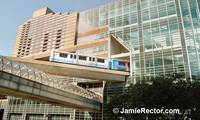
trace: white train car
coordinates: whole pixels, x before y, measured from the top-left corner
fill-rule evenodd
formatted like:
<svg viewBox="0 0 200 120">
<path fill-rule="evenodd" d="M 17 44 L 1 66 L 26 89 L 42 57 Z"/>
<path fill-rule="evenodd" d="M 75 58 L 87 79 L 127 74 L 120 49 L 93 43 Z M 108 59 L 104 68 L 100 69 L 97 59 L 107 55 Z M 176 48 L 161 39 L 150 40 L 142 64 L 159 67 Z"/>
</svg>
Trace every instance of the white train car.
<svg viewBox="0 0 200 120">
<path fill-rule="evenodd" d="M 73 64 L 82 65 L 95 67 L 104 68 L 108 68 L 108 60 L 104 58 L 89 56 L 84 55 L 80 55 L 73 53 L 63 52 L 57 51 L 53 51 L 51 52 L 50 61 L 57 62 L 66 63 Z"/>
</svg>

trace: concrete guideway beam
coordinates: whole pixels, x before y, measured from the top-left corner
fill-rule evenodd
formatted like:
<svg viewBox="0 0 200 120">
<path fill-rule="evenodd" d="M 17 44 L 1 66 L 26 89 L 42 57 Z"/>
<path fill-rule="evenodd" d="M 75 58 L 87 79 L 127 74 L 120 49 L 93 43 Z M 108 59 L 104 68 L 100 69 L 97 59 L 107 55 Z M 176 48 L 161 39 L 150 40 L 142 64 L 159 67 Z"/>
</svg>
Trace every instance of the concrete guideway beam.
<svg viewBox="0 0 200 120">
<path fill-rule="evenodd" d="M 76 109 L 84 111 L 93 112 L 101 112 L 101 109 L 102 103 L 86 98 L 67 92 L 39 83 L 34 81 L 17 76 L 3 71 L 0 71 L 0 90 L 3 94 L 16 97 L 27 99 L 40 102 L 64 107 Z"/>
<path fill-rule="evenodd" d="M 119 71 L 104 69 L 99 68 L 91 67 L 76 65 L 60 63 L 50 62 L 37 60 L 33 60 L 22 58 L 12 57 L 4 56 L 10 59 L 26 65 L 33 68 L 44 72 L 52 75 L 65 76 L 75 77 L 91 79 L 97 80 L 108 81 L 125 81 L 127 76 L 131 73 L 123 71 Z"/>
</svg>

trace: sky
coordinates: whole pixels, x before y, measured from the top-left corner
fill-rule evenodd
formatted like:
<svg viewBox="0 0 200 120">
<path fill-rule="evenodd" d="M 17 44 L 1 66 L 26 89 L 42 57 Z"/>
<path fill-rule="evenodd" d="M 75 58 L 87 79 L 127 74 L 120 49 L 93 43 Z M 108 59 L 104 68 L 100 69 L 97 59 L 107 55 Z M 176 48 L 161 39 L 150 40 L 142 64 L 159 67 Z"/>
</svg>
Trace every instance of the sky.
<svg viewBox="0 0 200 120">
<path fill-rule="evenodd" d="M 110 3 L 115 1 L 117 0 L 0 0 L 0 50 L 0 55 L 11 56 L 13 51 L 19 25 L 21 25 L 25 22 L 32 17 L 33 12 L 42 8 L 47 7 L 48 7 L 56 13 L 60 12 L 63 13 L 70 12 L 68 13 L 80 12 L 93 8 Z"/>
</svg>

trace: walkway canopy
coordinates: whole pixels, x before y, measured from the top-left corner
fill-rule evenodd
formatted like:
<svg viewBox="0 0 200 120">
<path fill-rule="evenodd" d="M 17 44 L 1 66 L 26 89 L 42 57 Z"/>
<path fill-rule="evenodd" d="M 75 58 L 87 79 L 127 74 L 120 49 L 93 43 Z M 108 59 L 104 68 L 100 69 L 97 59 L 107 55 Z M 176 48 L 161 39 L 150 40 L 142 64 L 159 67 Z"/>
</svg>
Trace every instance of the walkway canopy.
<svg viewBox="0 0 200 120">
<path fill-rule="evenodd" d="M 102 102 L 102 96 L 91 91 L 85 89 L 62 80 L 58 78 L 52 76 L 43 72 L 37 70 L 27 66 L 11 60 L 5 57 L 1 56 L 0 57 L 0 71 L 3 71 L 14 75 L 19 76 L 23 78 L 31 80 L 42 84 L 45 85 L 61 90 L 65 91 L 69 93 L 73 94 L 90 99 L 100 102 Z"/>
</svg>

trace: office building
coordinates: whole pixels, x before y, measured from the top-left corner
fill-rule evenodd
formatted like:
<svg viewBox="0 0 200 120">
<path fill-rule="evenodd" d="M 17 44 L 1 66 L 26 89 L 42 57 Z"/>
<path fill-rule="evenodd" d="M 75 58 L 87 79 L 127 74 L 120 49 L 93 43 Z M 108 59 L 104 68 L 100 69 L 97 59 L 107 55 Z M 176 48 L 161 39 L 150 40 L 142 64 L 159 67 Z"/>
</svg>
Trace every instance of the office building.
<svg viewBox="0 0 200 120">
<path fill-rule="evenodd" d="M 76 33 L 77 21 L 78 13 L 71 14 L 67 13 L 62 14 L 60 13 L 55 13 L 47 7 L 45 7 L 33 13 L 33 17 L 19 27 L 17 35 L 16 42 L 13 53 L 13 56 L 17 57 L 21 57 L 35 54 L 60 48 L 74 45 L 75 33 Z M 70 31 L 71 34 L 66 34 Z"/>
</svg>

